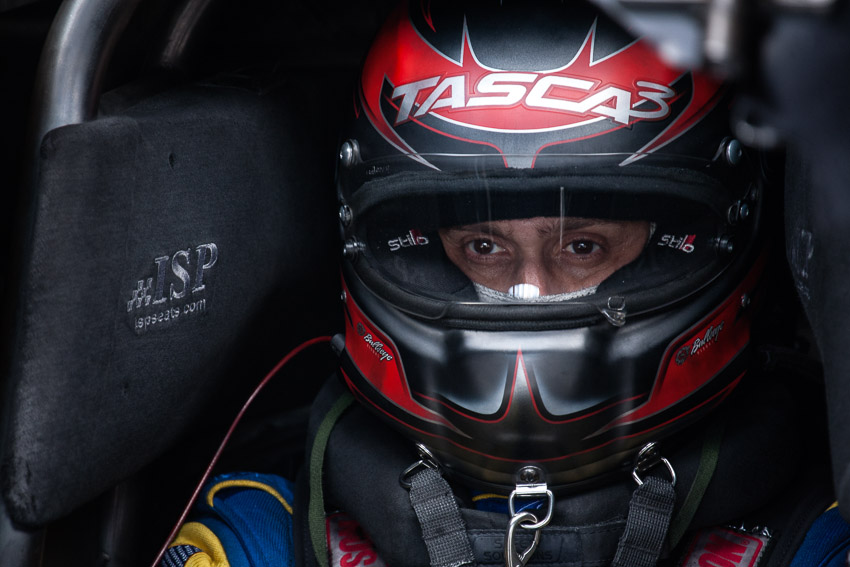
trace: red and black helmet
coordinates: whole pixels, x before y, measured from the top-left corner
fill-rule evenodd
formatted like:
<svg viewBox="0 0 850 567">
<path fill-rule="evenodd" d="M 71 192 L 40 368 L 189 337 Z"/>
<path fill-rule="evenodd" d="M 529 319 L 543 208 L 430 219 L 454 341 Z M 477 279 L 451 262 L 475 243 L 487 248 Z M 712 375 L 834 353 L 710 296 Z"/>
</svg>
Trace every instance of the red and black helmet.
<svg viewBox="0 0 850 567">
<path fill-rule="evenodd" d="M 483 486 L 511 488 L 523 467 L 539 467 L 551 487 L 566 487 L 620 468 L 647 442 L 667 438 L 706 414 L 733 391 L 746 371 L 753 297 L 763 265 L 758 242 L 759 188 L 745 151 L 730 135 L 726 92 L 712 77 L 667 67 L 646 42 L 633 37 L 592 8 L 577 2 L 410 2 L 398 7 L 380 32 L 366 60 L 339 159 L 337 179 L 343 237 L 346 331 L 342 370 L 349 387 L 367 407 L 431 451 L 449 473 Z"/>
</svg>

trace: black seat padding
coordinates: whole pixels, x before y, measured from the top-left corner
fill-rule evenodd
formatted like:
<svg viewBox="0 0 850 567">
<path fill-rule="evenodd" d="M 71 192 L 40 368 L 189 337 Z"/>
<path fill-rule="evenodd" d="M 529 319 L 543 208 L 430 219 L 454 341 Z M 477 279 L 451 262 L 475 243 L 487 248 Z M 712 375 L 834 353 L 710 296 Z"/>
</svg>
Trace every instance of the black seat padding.
<svg viewBox="0 0 850 567">
<path fill-rule="evenodd" d="M 332 184 L 333 146 L 322 145 L 327 117 L 312 125 L 314 113 L 302 97 L 212 84 L 195 84 L 172 88 L 142 100 L 118 115 L 53 130 L 43 140 L 21 291 L 11 370 L 5 384 L 2 477 L 3 497 L 12 519 L 23 526 L 43 526 L 65 515 L 164 453 L 230 380 L 257 382 L 261 375 L 233 369 L 266 369 L 291 346 L 319 331 L 328 332 L 337 299 L 335 212 Z"/>
</svg>

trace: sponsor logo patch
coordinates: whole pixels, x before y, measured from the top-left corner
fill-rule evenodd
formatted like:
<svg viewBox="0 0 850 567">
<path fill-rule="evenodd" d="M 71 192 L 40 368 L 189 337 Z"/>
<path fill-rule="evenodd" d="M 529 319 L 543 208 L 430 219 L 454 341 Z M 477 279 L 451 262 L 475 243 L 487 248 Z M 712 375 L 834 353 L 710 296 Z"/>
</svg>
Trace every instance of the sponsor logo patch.
<svg viewBox="0 0 850 567">
<path fill-rule="evenodd" d="M 137 280 L 135 286 L 128 292 L 129 298 L 126 304 L 126 310 L 130 317 L 130 322 L 136 334 L 143 334 L 154 329 L 162 329 L 177 323 L 206 313 L 209 308 L 208 295 L 209 273 L 218 261 L 219 252 L 216 243 L 208 243 L 154 258 L 152 271 L 154 275 Z"/>
<path fill-rule="evenodd" d="M 726 528 L 717 527 L 703 530 L 695 535 L 692 543 L 681 562 L 679 567 L 757 567 L 766 550 L 770 537 L 767 532 L 753 533 Z"/>
<path fill-rule="evenodd" d="M 385 563 L 378 555 L 373 545 L 358 523 L 342 513 L 333 513 L 326 518 L 326 527 L 329 546 L 330 567 L 386 567 Z"/>
</svg>

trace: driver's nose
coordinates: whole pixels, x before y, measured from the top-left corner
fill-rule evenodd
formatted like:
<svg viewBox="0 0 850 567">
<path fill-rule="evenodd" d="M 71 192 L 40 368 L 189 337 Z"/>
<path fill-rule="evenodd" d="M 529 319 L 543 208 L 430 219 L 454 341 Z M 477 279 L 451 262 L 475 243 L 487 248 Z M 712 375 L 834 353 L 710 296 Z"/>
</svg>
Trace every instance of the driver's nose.
<svg viewBox="0 0 850 567">
<path fill-rule="evenodd" d="M 532 299 L 539 296 L 560 293 L 556 290 L 552 289 L 549 276 L 539 262 L 533 259 L 524 259 L 519 265 L 514 274 L 514 281 L 517 282 L 508 289 L 508 293 L 515 297 L 523 299 Z"/>
</svg>

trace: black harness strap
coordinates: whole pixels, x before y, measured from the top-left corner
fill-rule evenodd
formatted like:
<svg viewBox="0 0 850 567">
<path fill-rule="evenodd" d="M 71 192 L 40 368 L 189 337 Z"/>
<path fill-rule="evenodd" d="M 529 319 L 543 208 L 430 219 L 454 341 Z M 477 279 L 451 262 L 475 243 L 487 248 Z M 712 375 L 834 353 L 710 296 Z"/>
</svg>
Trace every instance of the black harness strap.
<svg viewBox="0 0 850 567">
<path fill-rule="evenodd" d="M 463 520 L 451 489 L 439 471 L 426 466 L 410 477 L 410 500 L 420 524 L 424 541 L 428 550 L 431 567 L 457 567 L 474 564 L 474 557 Z"/>
<path fill-rule="evenodd" d="M 662 551 L 675 504 L 675 493 L 671 481 L 651 476 L 636 488 L 631 498 L 626 526 L 619 543 L 612 567 L 651 567 L 655 566 Z"/>
</svg>

